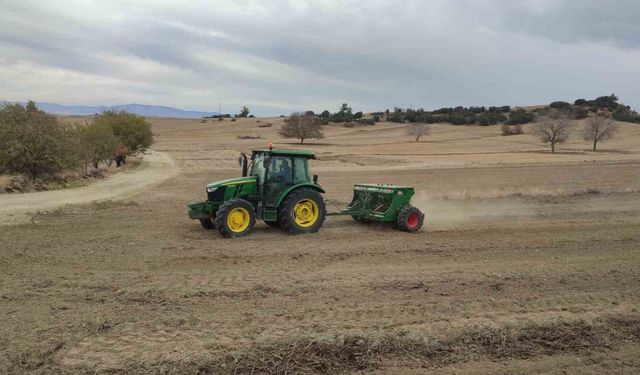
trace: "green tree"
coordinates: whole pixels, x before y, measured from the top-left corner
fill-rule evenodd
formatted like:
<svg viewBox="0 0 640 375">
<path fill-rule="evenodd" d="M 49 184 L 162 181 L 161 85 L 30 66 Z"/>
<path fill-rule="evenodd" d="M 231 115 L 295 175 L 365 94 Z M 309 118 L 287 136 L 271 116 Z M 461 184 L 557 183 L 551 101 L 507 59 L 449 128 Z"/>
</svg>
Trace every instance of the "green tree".
<svg viewBox="0 0 640 375">
<path fill-rule="evenodd" d="M 92 122 L 81 128 L 81 136 L 82 152 L 85 163 L 85 170 L 88 161 L 92 164 L 94 168 L 98 168 L 99 163 L 103 162 L 109 165 L 113 159 L 116 148 L 119 143 L 119 139 L 114 135 L 113 130 L 109 125 L 104 122 Z"/>
<path fill-rule="evenodd" d="M 6 105 L 0 109 L 0 170 L 6 173 L 23 173 L 33 179 L 37 177 L 43 177 L 54 174 L 62 170 L 74 168 L 80 164 L 76 144 L 76 135 L 74 129 L 68 125 L 61 123 L 56 117 L 39 110 L 33 102 L 29 102 L 25 107 L 18 104 Z"/>
<path fill-rule="evenodd" d="M 124 111 L 119 111 L 107 110 L 93 120 L 94 124 L 110 126 L 113 133 L 119 140 L 123 144 L 127 147 L 130 153 L 134 153 L 140 151 L 144 151 L 150 147 L 153 142 L 153 135 L 150 123 L 143 117 Z"/>
<path fill-rule="evenodd" d="M 248 107 L 244 106 L 243 106 L 239 114 L 238 113 L 238 117 L 244 118 L 248 117 L 250 112 Z"/>
</svg>

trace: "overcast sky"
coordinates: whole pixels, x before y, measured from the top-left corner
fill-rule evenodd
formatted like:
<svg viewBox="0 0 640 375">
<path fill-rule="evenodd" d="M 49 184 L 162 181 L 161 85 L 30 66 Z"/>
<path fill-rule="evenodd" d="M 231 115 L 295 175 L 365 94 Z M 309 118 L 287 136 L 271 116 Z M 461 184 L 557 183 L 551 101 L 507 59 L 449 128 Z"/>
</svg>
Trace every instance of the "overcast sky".
<svg viewBox="0 0 640 375">
<path fill-rule="evenodd" d="M 640 110 L 640 0 L 539 0 L 432 0 L 414 1 L 370 0 L 280 1 L 155 1 L 46 1 L 0 0 L 0 99 L 15 101 L 30 100 L 68 104 L 103 104 L 144 103 L 216 111 L 220 101 L 224 112 L 236 113 L 241 105 L 248 105 L 256 114 L 279 114 L 299 110 L 336 110 L 341 102 L 348 102 L 356 110 L 382 110 L 396 106 L 431 109 L 444 106 L 469 105 L 527 105 L 617 93 L 622 101 Z"/>
</svg>

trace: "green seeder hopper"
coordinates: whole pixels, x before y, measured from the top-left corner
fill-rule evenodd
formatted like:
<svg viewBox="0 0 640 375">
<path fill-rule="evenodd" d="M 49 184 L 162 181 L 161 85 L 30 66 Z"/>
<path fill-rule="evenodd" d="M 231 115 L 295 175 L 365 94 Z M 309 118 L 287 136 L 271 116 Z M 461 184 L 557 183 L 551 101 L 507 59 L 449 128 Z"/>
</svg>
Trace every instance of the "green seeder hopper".
<svg viewBox="0 0 640 375">
<path fill-rule="evenodd" d="M 354 194 L 351 202 L 345 209 L 334 212 L 326 212 L 325 200 L 322 195 L 325 191 L 318 182 L 318 176 L 310 174 L 308 160 L 316 158 L 314 153 L 308 151 L 276 150 L 270 149 L 254 150 L 250 156 L 242 154 L 239 160 L 242 170 L 242 177 L 216 181 L 206 186 L 207 200 L 203 202 L 188 204 L 188 213 L 190 218 L 199 220 L 202 226 L 207 229 L 216 228 L 222 237 L 240 237 L 249 233 L 259 218 L 270 226 L 279 227 L 292 234 L 311 233 L 318 231 L 322 225 L 326 216 L 349 215 L 358 222 L 391 222 L 400 230 L 407 232 L 414 232 L 420 229 L 424 222 L 424 215 L 418 208 L 411 206 L 411 199 L 415 192 L 413 187 L 381 184 L 358 184 L 354 186 Z"/>
</svg>

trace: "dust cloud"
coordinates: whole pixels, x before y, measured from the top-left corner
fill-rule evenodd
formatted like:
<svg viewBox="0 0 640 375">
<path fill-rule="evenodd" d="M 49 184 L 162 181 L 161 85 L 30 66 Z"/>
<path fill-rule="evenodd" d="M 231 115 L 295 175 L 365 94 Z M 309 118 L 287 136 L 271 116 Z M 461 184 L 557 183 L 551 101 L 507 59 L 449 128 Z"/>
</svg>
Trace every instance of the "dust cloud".
<svg viewBox="0 0 640 375">
<path fill-rule="evenodd" d="M 488 198 L 466 199 L 449 199 L 430 196 L 424 192 L 417 192 L 412 201 L 412 205 L 417 207 L 425 213 L 425 227 L 434 230 L 444 230 L 456 228 L 465 225 L 479 225 L 503 221 L 516 222 L 535 215 L 536 211 L 534 207 L 516 198 Z"/>
</svg>

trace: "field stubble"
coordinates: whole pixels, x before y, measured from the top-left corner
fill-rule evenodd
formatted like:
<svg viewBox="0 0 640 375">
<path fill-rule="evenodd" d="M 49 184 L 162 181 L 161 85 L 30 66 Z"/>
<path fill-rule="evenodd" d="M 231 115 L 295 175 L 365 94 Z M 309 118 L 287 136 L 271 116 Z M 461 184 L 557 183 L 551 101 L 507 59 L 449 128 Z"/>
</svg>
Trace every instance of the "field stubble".
<svg viewBox="0 0 640 375">
<path fill-rule="evenodd" d="M 632 160 L 612 161 L 605 165 L 572 161 L 573 155 L 560 156 L 567 163 L 520 165 L 473 165 L 475 156 L 469 156 L 465 166 L 386 169 L 383 174 L 368 168 L 366 150 L 360 149 L 360 165 L 333 160 L 315 162 L 331 200 L 347 203 L 354 182 L 408 183 L 419 188 L 414 203 L 427 212 L 427 229 L 411 236 L 384 225 L 362 225 L 345 218 L 330 219 L 318 234 L 292 237 L 259 223 L 249 237 L 226 241 L 186 218 L 184 203 L 203 198 L 205 182 L 237 175 L 236 166 L 226 161 L 218 168 L 216 161 L 260 145 L 254 140 L 236 140 L 247 129 L 235 130 L 230 125 L 156 120 L 157 148 L 179 161 L 182 173 L 123 201 L 106 201 L 53 209 L 34 214 L 28 223 L 0 227 L 0 243 L 4 244 L 0 260 L 0 372 L 74 372 L 333 373 L 562 373 L 637 373 L 640 288 L 640 197 L 636 191 L 639 170 Z M 393 127 L 383 126 L 365 131 L 333 129 L 324 142 L 333 146 L 306 146 L 325 155 L 347 152 L 353 136 L 366 136 L 371 144 L 390 138 L 403 142 Z M 455 128 L 450 138 L 484 139 Z M 209 137 L 211 126 L 220 126 L 217 138 Z M 261 129 L 266 137 L 279 126 L 276 118 L 273 128 Z M 434 136 L 435 140 L 447 138 L 447 132 Z M 455 151 L 457 141 L 445 142 Z M 254 123 L 243 119 L 233 126 Z"/>
</svg>

